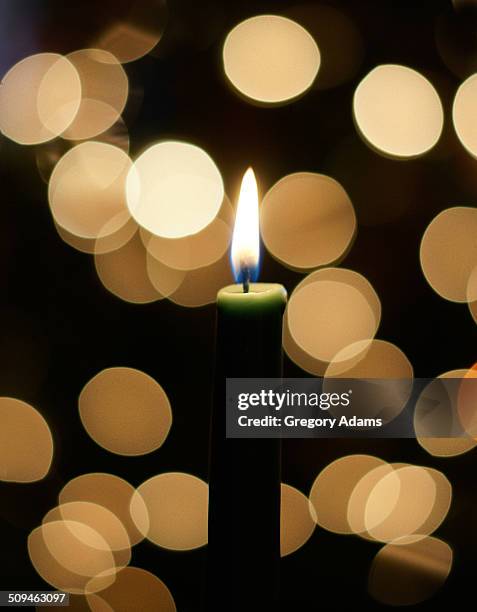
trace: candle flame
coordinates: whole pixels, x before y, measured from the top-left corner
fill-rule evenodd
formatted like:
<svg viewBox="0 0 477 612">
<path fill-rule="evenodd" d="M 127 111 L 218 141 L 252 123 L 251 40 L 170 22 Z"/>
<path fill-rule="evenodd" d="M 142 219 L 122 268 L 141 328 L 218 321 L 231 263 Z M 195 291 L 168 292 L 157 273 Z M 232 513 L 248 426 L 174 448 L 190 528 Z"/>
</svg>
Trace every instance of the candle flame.
<svg viewBox="0 0 477 612">
<path fill-rule="evenodd" d="M 234 275 L 237 282 L 246 283 L 257 280 L 258 272 L 260 246 L 258 190 L 254 172 L 249 167 L 243 176 L 236 214 L 231 251 L 231 258 Z"/>
</svg>

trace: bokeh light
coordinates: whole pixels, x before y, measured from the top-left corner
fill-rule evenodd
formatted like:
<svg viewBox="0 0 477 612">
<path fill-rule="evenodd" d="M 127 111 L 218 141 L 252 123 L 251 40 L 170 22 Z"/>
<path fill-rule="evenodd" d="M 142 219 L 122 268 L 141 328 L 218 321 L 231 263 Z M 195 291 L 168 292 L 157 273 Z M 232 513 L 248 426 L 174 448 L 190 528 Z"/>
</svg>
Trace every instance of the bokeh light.
<svg viewBox="0 0 477 612">
<path fill-rule="evenodd" d="M 103 612 L 105 603 L 115 612 L 128 612 L 139 609 L 143 612 L 176 612 L 176 606 L 172 594 L 164 582 L 148 571 L 137 567 L 127 567 L 118 572 L 115 582 L 96 596 L 86 595 L 92 612 Z"/>
<path fill-rule="evenodd" d="M 110 22 L 95 42 L 95 46 L 110 52 L 122 63 L 126 63 L 139 59 L 151 51 L 158 43 L 164 31 L 167 20 L 167 5 L 165 0 L 137 0 L 128 7 L 129 11 Z"/>
<path fill-rule="evenodd" d="M 316 525 L 316 521 L 313 517 L 314 510 L 307 497 L 299 490 L 289 485 L 282 483 L 281 488 L 280 541 L 280 551 L 282 557 L 291 554 L 303 546 L 312 535 Z"/>
<path fill-rule="evenodd" d="M 332 378 L 337 377 L 352 378 L 413 379 L 413 369 L 409 360 L 399 347 L 387 341 L 376 339 L 360 341 L 345 348 L 338 352 L 327 368 L 325 376 Z"/>
<path fill-rule="evenodd" d="M 111 127 L 119 118 L 124 109 L 127 100 L 129 87 L 127 75 L 118 60 L 110 52 L 100 49 L 82 49 L 71 53 L 66 56 L 78 73 L 81 84 L 81 101 L 77 112 L 71 125 L 62 133 L 62 137 L 72 140 L 81 140 L 95 137 Z"/>
<path fill-rule="evenodd" d="M 230 244 L 232 232 L 233 209 L 227 197 L 225 197 L 221 208 L 216 218 L 202 230 L 189 236 L 174 239 L 157 236 L 142 228 L 140 230 L 140 236 L 149 254 L 158 261 L 171 268 L 178 270 L 188 271 L 208 266 L 214 263 L 224 255 Z"/>
<path fill-rule="evenodd" d="M 228 251 L 226 251 L 222 257 L 211 265 L 186 272 L 179 287 L 169 296 L 169 300 L 176 304 L 186 307 L 198 307 L 213 303 L 216 301 L 218 291 L 223 287 L 235 282 L 233 275 Z"/>
<path fill-rule="evenodd" d="M 148 274 L 147 259 L 147 252 L 137 232 L 128 242 L 112 252 L 95 254 L 95 266 L 99 279 L 106 289 L 117 297 L 127 302 L 142 304 L 153 302 L 163 298 L 151 281 Z"/>
<path fill-rule="evenodd" d="M 104 507 L 117 516 L 126 529 L 132 546 L 138 543 L 145 537 L 137 528 L 130 514 L 130 505 L 135 488 L 125 480 L 115 475 L 107 473 L 87 473 L 70 480 L 59 493 L 59 501 L 61 505 L 73 502 L 90 502 Z M 135 504 L 135 512 L 141 525 L 147 528 L 148 516 L 146 507 L 140 496 L 136 495 Z"/>
<path fill-rule="evenodd" d="M 236 90 L 251 100 L 266 104 L 282 103 L 293 99 L 306 91 L 312 84 L 318 72 L 320 64 L 320 52 L 316 43 L 311 35 L 295 21 L 277 15 L 259 15 L 241 22 L 230 31 L 224 43 L 223 58 L 225 74 Z"/>
<path fill-rule="evenodd" d="M 444 210 L 435 217 L 428 226 L 422 238 L 420 248 L 420 260 L 423 273 L 428 283 L 441 297 L 454 302 L 466 302 L 468 282 L 472 272 L 477 263 L 477 244 L 475 237 L 477 230 L 477 208 L 459 206 Z"/>
<path fill-rule="evenodd" d="M 473 269 L 469 276 L 466 289 L 466 298 L 468 305 L 470 313 L 474 321 L 477 323 L 477 264 Z"/>
<path fill-rule="evenodd" d="M 459 87 L 455 96 L 452 111 L 452 116 L 455 129 L 458 137 L 460 141 L 465 148 L 473 157 L 477 157 L 477 128 L 475 124 L 475 109 L 477 102 L 477 74 L 474 74 L 464 81 Z"/>
<path fill-rule="evenodd" d="M 167 238 L 179 238 L 197 233 L 211 223 L 218 213 L 224 198 L 224 188 L 222 178 L 218 169 L 211 157 L 202 149 L 189 143 L 173 141 L 167 141 L 151 146 L 137 158 L 129 174 L 127 182 L 127 200 L 129 209 L 138 224 L 153 234 Z"/>
<path fill-rule="evenodd" d="M 131 558 L 131 548 L 127 531 L 117 516 L 106 508 L 98 504 L 84 501 L 75 501 L 66 503 L 51 509 L 43 518 L 43 524 L 63 520 L 68 528 L 72 530 L 75 537 L 85 544 L 91 544 L 88 535 L 84 535 L 82 528 L 77 528 L 77 524 L 89 526 L 103 538 L 106 544 L 104 549 L 112 552 L 116 569 L 128 565 Z M 99 541 L 98 546 L 103 549 Z"/>
<path fill-rule="evenodd" d="M 347 521 L 351 531 L 362 538 L 374 540 L 367 532 L 366 517 L 366 510 L 369 497 L 375 486 L 386 476 L 394 471 L 393 466 L 382 461 L 381 464 L 371 469 L 362 476 L 357 482 L 348 498 L 347 511 Z M 396 497 L 392 502 L 396 503 Z"/>
<path fill-rule="evenodd" d="M 50 140 L 63 133 L 75 119 L 79 111 L 81 98 L 83 94 L 79 75 L 75 67 L 66 57 L 53 53 L 42 53 L 27 57 L 12 67 L 3 78 L 0 93 L 0 130 L 9 138 L 18 143 L 26 145 L 38 144 Z"/>
<path fill-rule="evenodd" d="M 435 505 L 437 488 L 435 481 L 426 469 L 418 466 L 405 466 L 394 470 L 382 477 L 369 494 L 365 510 L 365 520 L 366 530 L 371 537 L 384 542 L 390 542 L 398 538 L 419 533 L 421 528 L 429 517 Z M 420 495 L 415 495 L 418 490 Z"/>
<path fill-rule="evenodd" d="M 415 605 L 433 596 L 446 580 L 451 570 L 453 558 L 452 550 L 448 544 L 434 537 L 427 537 L 416 542 L 402 545 L 390 543 L 385 546 L 377 553 L 370 570 L 368 585 L 369 591 L 373 598 L 384 604 L 393 606 L 408 605 Z"/>
<path fill-rule="evenodd" d="M 88 433 L 95 442 L 111 452 L 123 455 L 142 455 L 154 451 L 163 444 L 169 432 L 172 422 L 172 414 L 170 404 L 166 394 L 160 385 L 153 378 L 138 370 L 122 367 L 115 367 L 102 370 L 86 384 L 79 396 L 79 410 L 82 423 Z"/>
<path fill-rule="evenodd" d="M 17 399 L 6 397 L 0 397 L 0 481 L 29 483 L 40 480 L 46 476 L 50 469 L 53 457 L 53 439 L 49 426 L 41 414 L 29 404 Z"/>
<path fill-rule="evenodd" d="M 126 224 L 130 217 L 126 204 L 125 193 L 126 176 L 131 166 L 130 158 L 120 149 L 111 145 L 95 142 L 85 142 L 73 148 L 64 155 L 55 167 L 49 182 L 49 198 L 50 208 L 56 223 L 68 232 L 81 238 L 94 239 L 114 234 Z"/>
<path fill-rule="evenodd" d="M 366 279 L 357 273 L 349 270 L 333 268 L 326 268 L 312 273 L 297 286 L 292 294 L 287 306 L 284 319 L 284 327 L 288 327 L 292 341 L 313 359 L 323 362 L 330 362 L 339 351 L 361 340 L 372 340 L 380 323 L 381 309 L 379 299 L 371 286 Z M 284 341 L 284 348 L 292 359 L 296 356 L 289 349 L 289 343 Z M 351 358 L 349 353 L 345 359 Z"/>
<path fill-rule="evenodd" d="M 106 587 L 115 580 L 115 567 L 113 555 L 106 542 L 100 534 L 90 527 L 78 522 L 61 520 L 46 523 L 34 529 L 28 537 L 28 551 L 32 564 L 39 575 L 48 583 L 58 589 L 72 593 L 81 594 L 87 591 L 94 592 Z M 89 586 L 92 577 L 97 577 L 94 585 Z"/>
<path fill-rule="evenodd" d="M 353 404 L 358 418 L 382 418 L 383 423 L 389 423 L 400 413 L 409 400 L 413 385 L 413 368 L 405 354 L 394 344 L 381 340 L 361 340 L 343 349 L 332 359 L 324 374 L 323 390 L 332 393 L 336 388 L 341 389 L 342 385 L 337 378 L 350 378 L 363 379 L 357 381 L 353 389 Z M 343 408 L 331 408 L 330 411 L 335 415 L 342 414 Z"/>
<path fill-rule="evenodd" d="M 268 251 L 282 263 L 298 270 L 308 270 L 324 265 L 328 265 L 340 259 L 349 247 L 356 229 L 356 219 L 352 203 L 342 186 L 332 178 L 324 175 L 307 172 L 300 172 L 283 177 L 269 190 L 263 199 L 261 207 L 261 230 L 263 240 Z"/>
<path fill-rule="evenodd" d="M 439 379 L 463 379 L 469 371 L 465 369 L 458 369 L 443 373 L 427 385 L 416 402 L 414 412 L 414 428 L 417 440 L 421 447 L 433 456 L 442 457 L 451 457 L 463 454 L 471 450 L 477 445 L 477 441 L 469 436 L 463 435 L 456 437 L 432 436 L 434 432 L 444 433 L 446 427 L 450 434 L 458 422 L 458 402 L 457 389 L 441 384 Z"/>
<path fill-rule="evenodd" d="M 131 515 L 137 527 L 149 540 L 157 545 L 167 549 L 181 551 L 194 549 L 206 545 L 208 540 L 208 485 L 202 480 L 190 474 L 171 472 L 152 477 L 139 486 L 131 502 Z M 143 502 L 147 506 L 149 521 L 144 525 Z"/>
<path fill-rule="evenodd" d="M 117 217 L 113 217 L 111 221 L 104 226 L 101 231 L 106 235 L 93 239 L 80 237 L 72 233 L 55 223 L 55 229 L 60 237 L 66 244 L 81 252 L 89 254 L 102 254 L 109 253 L 118 249 L 125 245 L 131 240 L 138 229 L 136 222 L 131 218 L 120 228 L 113 233 L 109 233 L 109 225 L 115 225 L 117 221 Z"/>
<path fill-rule="evenodd" d="M 433 147 L 439 139 L 443 128 L 443 108 L 437 92 L 429 81 L 419 73 L 409 67 L 398 65 L 382 65 L 373 69 L 360 83 L 356 89 L 353 101 L 353 112 L 360 133 L 369 144 L 379 152 L 400 158 L 405 158 L 419 156 Z"/>
<path fill-rule="evenodd" d="M 314 509 L 317 524 L 331 532 L 342 534 L 354 533 L 348 521 L 348 505 L 351 494 L 363 476 L 375 468 L 385 465 L 384 461 L 376 457 L 368 455 L 347 455 L 334 461 L 324 468 L 316 478 L 310 490 L 309 499 Z"/>
</svg>

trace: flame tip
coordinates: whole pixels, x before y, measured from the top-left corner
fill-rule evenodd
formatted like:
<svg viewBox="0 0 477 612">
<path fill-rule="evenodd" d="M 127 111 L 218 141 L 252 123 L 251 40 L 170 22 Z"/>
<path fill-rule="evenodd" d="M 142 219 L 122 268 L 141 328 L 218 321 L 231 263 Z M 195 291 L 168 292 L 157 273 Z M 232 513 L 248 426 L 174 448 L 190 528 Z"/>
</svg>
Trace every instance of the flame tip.
<svg viewBox="0 0 477 612">
<path fill-rule="evenodd" d="M 258 275 L 259 253 L 260 248 L 258 202 L 258 195 L 257 184 L 253 168 L 249 166 L 243 176 L 237 210 L 233 237 L 232 242 L 231 257 L 232 265 L 237 282 L 242 282 L 246 275 L 248 280 L 255 281 Z"/>
</svg>

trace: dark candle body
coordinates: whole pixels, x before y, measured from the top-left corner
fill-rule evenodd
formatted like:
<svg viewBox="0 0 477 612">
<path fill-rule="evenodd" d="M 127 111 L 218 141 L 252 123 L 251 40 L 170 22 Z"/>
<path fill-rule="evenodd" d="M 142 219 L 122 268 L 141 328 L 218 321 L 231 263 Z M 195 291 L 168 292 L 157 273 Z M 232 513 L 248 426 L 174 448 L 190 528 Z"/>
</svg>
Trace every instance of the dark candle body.
<svg viewBox="0 0 477 612">
<path fill-rule="evenodd" d="M 250 286 L 250 292 L 245 295 L 239 285 L 224 288 L 218 295 L 215 388 L 211 430 L 209 493 L 209 528 L 207 594 L 206 610 L 226 612 L 276 609 L 278 603 L 280 544 L 280 441 L 271 439 L 226 439 L 226 378 L 253 378 L 280 377 L 282 373 L 282 316 L 286 301 L 286 290 L 279 285 L 257 283 Z"/>
</svg>

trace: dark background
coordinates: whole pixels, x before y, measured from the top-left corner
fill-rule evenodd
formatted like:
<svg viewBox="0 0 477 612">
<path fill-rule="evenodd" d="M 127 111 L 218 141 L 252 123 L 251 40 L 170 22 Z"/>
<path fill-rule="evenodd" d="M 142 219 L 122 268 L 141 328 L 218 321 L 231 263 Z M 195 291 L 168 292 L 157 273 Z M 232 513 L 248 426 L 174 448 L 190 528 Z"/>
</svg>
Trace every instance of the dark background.
<svg viewBox="0 0 477 612">
<path fill-rule="evenodd" d="M 248 164 L 254 167 L 263 193 L 284 175 L 300 170 L 327 173 L 342 182 L 355 206 L 359 225 L 356 242 L 342 264 L 367 276 L 381 298 L 383 315 L 378 337 L 396 343 L 409 358 L 418 377 L 431 377 L 451 369 L 469 367 L 477 360 L 477 330 L 466 306 L 443 301 L 427 284 L 420 269 L 418 252 L 421 235 L 437 212 L 453 205 L 475 205 L 477 194 L 477 165 L 460 146 L 451 124 L 451 100 L 461 80 L 476 69 L 468 41 L 477 36 L 474 14 L 469 9 L 458 18 L 450 0 L 393 0 L 327 2 L 351 17 L 362 36 L 364 55 L 352 79 L 334 89 L 314 89 L 296 103 L 276 108 L 262 108 L 244 102 L 227 87 L 221 66 L 221 49 L 225 35 L 240 20 L 259 13 L 285 14 L 299 3 L 261 0 L 245 2 L 169 0 L 169 25 L 156 53 L 125 66 L 133 93 L 124 117 L 130 131 L 132 158 L 155 140 L 174 137 L 200 145 L 212 155 L 222 173 L 228 194 L 235 199 L 238 181 Z M 207 480 L 208 433 L 213 377 L 215 306 L 187 309 L 165 302 L 139 306 L 125 303 L 108 293 L 97 279 L 92 258 L 69 247 L 57 235 L 48 208 L 46 188 L 36 169 L 36 147 L 21 147 L 3 138 L 0 144 L 0 392 L 32 403 L 43 413 L 53 431 L 56 453 L 48 478 L 32 485 L 0 484 L 0 589 L 49 589 L 30 565 L 26 545 L 27 535 L 57 501 L 57 493 L 69 479 L 94 470 L 117 474 L 136 486 L 155 474 L 170 471 L 187 471 Z M 319 470 L 339 456 L 359 452 L 375 454 L 389 461 L 405 461 L 439 468 L 452 481 L 454 494 L 449 516 L 436 533 L 452 546 L 456 559 L 449 580 L 433 599 L 415 607 L 424 611 L 474 600 L 477 555 L 475 451 L 453 459 L 434 459 L 411 440 L 330 440 L 285 440 L 283 447 L 283 481 L 307 493 Z M 354 88 L 369 69 L 386 62 L 411 66 L 430 78 L 442 98 L 446 121 L 444 133 L 434 150 L 418 160 L 397 161 L 378 156 L 362 142 L 353 125 L 351 107 Z M 169 438 L 157 452 L 136 459 L 107 454 L 86 435 L 78 416 L 77 397 L 85 383 L 102 368 L 127 365 L 144 371 L 160 381 L 172 403 L 174 422 Z M 379 546 L 354 537 L 334 535 L 319 528 L 301 550 L 282 560 L 282 610 L 382 610 L 366 591 L 367 572 Z M 87 45 L 89 34 L 120 2 L 0 1 L 1 73 L 22 57 L 40 51 L 68 52 Z M 179 612 L 198 611 L 206 549 L 177 554 L 144 542 L 134 548 L 131 564 L 148 569 L 163 579 L 173 593 Z M 461 74 L 454 74 L 439 54 L 434 32 L 439 18 L 460 29 L 452 41 L 457 56 L 465 51 Z M 261 275 L 262 281 L 281 282 L 290 293 L 303 275 L 289 271 L 265 254 Z M 298 377 L 304 373 L 285 358 L 285 375 Z M 390 222 L 378 222 L 382 211 L 401 208 Z"/>
</svg>

